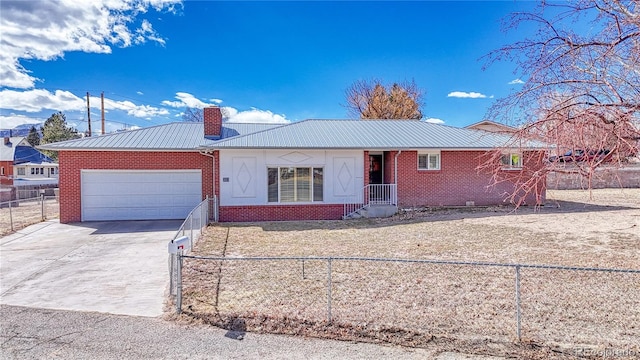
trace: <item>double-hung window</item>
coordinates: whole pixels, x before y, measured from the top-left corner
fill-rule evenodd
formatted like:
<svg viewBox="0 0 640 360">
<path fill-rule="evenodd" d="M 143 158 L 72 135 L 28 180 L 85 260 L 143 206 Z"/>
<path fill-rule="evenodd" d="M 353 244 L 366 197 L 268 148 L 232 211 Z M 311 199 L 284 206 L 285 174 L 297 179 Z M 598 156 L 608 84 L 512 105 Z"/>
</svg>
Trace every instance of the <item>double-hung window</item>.
<svg viewBox="0 0 640 360">
<path fill-rule="evenodd" d="M 323 201 L 323 168 L 309 167 L 268 167 L 268 202 L 279 202 L 283 203 L 300 202 L 316 202 Z"/>
<path fill-rule="evenodd" d="M 510 169 L 518 169 L 522 168 L 522 155 L 519 153 L 504 153 L 501 157 L 501 163 L 503 168 Z"/>
<path fill-rule="evenodd" d="M 440 170 L 441 162 L 440 152 L 436 152 L 432 153 L 418 153 L 418 170 Z"/>
</svg>

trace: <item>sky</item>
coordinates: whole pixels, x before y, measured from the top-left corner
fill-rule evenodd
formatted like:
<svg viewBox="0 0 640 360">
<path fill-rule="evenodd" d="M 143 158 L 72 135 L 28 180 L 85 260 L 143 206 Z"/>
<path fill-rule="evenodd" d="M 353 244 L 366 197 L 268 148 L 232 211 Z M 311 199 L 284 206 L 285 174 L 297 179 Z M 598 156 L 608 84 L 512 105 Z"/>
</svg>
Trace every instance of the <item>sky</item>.
<svg viewBox="0 0 640 360">
<path fill-rule="evenodd" d="M 462 127 L 485 119 L 486 111 L 497 99 L 517 90 L 527 78 L 518 74 L 516 65 L 507 61 L 497 62 L 483 70 L 488 52 L 528 36 L 526 27 L 505 33 L 502 23 L 510 13 L 534 9 L 535 1 L 418 1 L 396 2 L 372 1 L 337 2 L 323 1 L 182 1 L 178 0 L 42 1 L 0 1 L 0 130 L 27 123 L 41 124 L 55 112 L 62 111 L 71 125 L 84 132 L 87 128 L 87 91 L 90 97 L 92 132 L 99 135 L 101 110 L 100 94 L 104 92 L 106 132 L 158 125 L 182 120 L 184 108 L 217 105 L 225 108 L 231 122 L 292 122 L 307 119 L 349 119 L 345 103 L 345 91 L 354 81 L 377 79 L 387 84 L 413 80 L 423 90 L 424 120 Z"/>
</svg>

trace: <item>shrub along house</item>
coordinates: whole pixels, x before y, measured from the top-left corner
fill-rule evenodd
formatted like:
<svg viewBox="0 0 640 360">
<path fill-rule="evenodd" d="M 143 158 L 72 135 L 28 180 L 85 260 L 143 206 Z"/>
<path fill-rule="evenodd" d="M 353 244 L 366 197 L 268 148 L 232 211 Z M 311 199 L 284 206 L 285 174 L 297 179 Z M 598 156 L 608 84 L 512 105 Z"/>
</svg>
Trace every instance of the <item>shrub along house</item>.
<svg viewBox="0 0 640 360">
<path fill-rule="evenodd" d="M 193 207 L 206 197 L 219 196 L 219 221 L 241 221 L 331 219 L 391 213 L 399 206 L 453 206 L 502 204 L 514 186 L 505 182 L 489 188 L 493 177 L 478 172 L 477 168 L 484 154 L 508 143 L 508 136 L 411 120 L 308 120 L 282 125 L 223 123 L 219 107 L 204 110 L 204 123 L 175 123 L 114 134 L 73 140 L 40 146 L 44 149 L 59 150 L 61 222 L 103 220 L 123 220 L 184 218 Z M 505 171 L 522 172 L 526 167 L 537 166 L 532 160 L 536 149 L 523 153 L 506 153 Z M 536 193 L 526 199 L 531 204 L 536 202 Z M 537 199 L 545 199 L 543 189 Z"/>
</svg>

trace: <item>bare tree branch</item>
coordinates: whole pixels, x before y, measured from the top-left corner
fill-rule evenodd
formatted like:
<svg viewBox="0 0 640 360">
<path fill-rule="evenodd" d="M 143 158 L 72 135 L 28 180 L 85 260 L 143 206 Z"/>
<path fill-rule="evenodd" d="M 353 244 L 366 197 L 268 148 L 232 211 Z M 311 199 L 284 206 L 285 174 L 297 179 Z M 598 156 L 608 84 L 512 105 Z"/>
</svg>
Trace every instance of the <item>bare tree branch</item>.
<svg viewBox="0 0 640 360">
<path fill-rule="evenodd" d="M 537 24 L 537 30 L 533 36 L 489 53 L 486 57 L 487 66 L 496 61 L 511 60 L 518 64 L 517 77 L 527 80 L 520 90 L 496 102 L 487 117 L 519 127 L 508 147 L 520 147 L 535 140 L 544 143 L 551 158 L 542 161 L 533 175 L 543 180 L 549 172 L 576 172 L 590 180 L 603 165 L 609 167 L 622 166 L 629 157 L 638 154 L 640 134 L 640 9 L 637 0 L 574 0 L 569 2 L 551 3 L 543 2 L 534 13 L 515 13 L 506 21 L 506 30 L 511 32 L 523 24 Z M 492 158 L 486 159 L 481 168 L 494 174 L 494 182 L 498 183 L 508 177 L 519 182 L 512 193 L 518 196 L 534 190 L 537 180 L 524 177 L 516 179 L 502 171 L 497 154 Z M 557 156 L 569 151 L 586 154 L 564 162 Z M 520 202 L 513 196 L 514 203 Z"/>
<path fill-rule="evenodd" d="M 346 91 L 347 108 L 350 116 L 365 119 L 422 119 L 422 114 L 421 110 L 422 102 L 422 91 L 418 87 L 413 80 L 409 82 L 395 83 L 387 88 L 381 81 L 377 80 L 366 81 L 362 80 L 353 83 Z"/>
</svg>

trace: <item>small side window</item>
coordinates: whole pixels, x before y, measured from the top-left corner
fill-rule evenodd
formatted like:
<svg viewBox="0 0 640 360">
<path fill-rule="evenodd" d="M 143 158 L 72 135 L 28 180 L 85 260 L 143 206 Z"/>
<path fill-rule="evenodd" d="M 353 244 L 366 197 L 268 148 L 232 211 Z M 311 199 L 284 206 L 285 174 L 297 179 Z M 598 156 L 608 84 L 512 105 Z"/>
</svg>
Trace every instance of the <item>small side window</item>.
<svg viewBox="0 0 640 360">
<path fill-rule="evenodd" d="M 428 153 L 426 154 L 418 154 L 418 170 L 440 170 L 440 158 L 441 158 L 439 153 Z"/>
<path fill-rule="evenodd" d="M 503 168 L 510 169 L 518 169 L 522 167 L 522 158 L 521 154 L 517 153 L 506 153 L 501 155 L 501 163 L 503 167 Z"/>
</svg>

